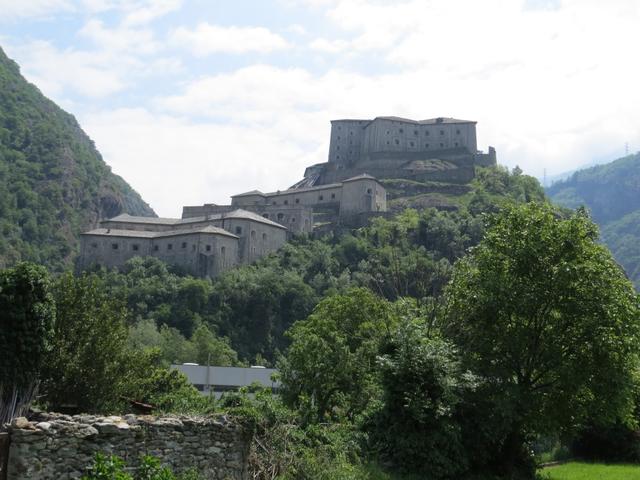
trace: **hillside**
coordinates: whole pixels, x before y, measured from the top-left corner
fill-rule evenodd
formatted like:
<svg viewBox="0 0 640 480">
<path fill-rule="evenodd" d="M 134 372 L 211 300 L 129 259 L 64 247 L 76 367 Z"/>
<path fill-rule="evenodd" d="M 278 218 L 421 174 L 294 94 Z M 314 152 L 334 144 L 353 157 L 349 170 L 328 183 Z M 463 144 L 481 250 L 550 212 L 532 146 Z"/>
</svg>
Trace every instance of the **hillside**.
<svg viewBox="0 0 640 480">
<path fill-rule="evenodd" d="M 625 269 L 630 278 L 634 281 L 636 288 L 640 288 L 640 152 L 617 160 L 608 164 L 592 167 L 575 173 L 565 181 L 557 183 L 547 189 L 547 193 L 555 203 L 571 208 L 585 205 L 591 212 L 593 218 L 601 228 L 603 240 L 611 250 L 617 260 Z"/>
<path fill-rule="evenodd" d="M 155 216 L 154 212 L 124 180 L 111 172 L 91 140 L 82 130 L 73 116 L 64 111 L 44 96 L 20 74 L 19 67 L 0 50 L 0 267 L 6 267 L 20 260 L 28 260 L 43 264 L 57 271 L 72 263 L 78 248 L 78 233 L 96 224 L 99 218 L 111 217 L 124 212 L 134 215 Z"/>
</svg>

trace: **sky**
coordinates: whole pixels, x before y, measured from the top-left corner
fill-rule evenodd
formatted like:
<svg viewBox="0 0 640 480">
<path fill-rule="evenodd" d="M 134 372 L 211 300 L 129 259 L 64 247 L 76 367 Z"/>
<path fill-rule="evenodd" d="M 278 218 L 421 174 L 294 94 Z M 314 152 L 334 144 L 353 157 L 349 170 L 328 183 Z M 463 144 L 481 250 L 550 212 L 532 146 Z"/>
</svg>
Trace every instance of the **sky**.
<svg viewBox="0 0 640 480">
<path fill-rule="evenodd" d="M 22 74 L 46 95 L 76 117 L 114 172 L 126 179 L 161 216 L 179 216 L 182 206 L 209 203 L 228 204 L 230 195 L 251 190 L 273 191 L 287 188 L 303 177 L 304 167 L 327 160 L 330 119 L 392 115 L 420 119 L 444 116 L 477 121 L 479 149 L 495 146 L 500 164 L 543 178 L 596 162 L 610 161 L 640 149 L 640 0 L 51 0 L 0 0 L 0 45 L 21 67 Z"/>
</svg>

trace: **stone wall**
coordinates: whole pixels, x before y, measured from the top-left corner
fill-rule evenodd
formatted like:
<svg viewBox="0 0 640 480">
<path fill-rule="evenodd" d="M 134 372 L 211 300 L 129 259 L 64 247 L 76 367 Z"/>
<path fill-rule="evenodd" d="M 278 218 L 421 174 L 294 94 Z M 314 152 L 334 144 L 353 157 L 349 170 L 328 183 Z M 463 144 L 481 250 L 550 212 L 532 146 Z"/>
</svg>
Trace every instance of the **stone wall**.
<svg viewBox="0 0 640 480">
<path fill-rule="evenodd" d="M 29 420 L 21 417 L 15 420 L 8 429 L 10 440 L 6 480 L 78 479 L 84 473 L 86 468 L 92 464 L 95 452 L 118 455 L 125 460 L 128 466 L 135 466 L 142 455 L 152 455 L 160 458 L 163 463 L 179 472 L 191 468 L 196 468 L 205 479 L 223 480 L 243 480 L 248 478 L 247 460 L 250 438 L 241 427 L 224 416 L 208 417 L 167 416 L 161 417 L 127 415 L 123 417 L 106 417 L 85 415 L 69 416 L 57 414 L 40 414 Z"/>
</svg>

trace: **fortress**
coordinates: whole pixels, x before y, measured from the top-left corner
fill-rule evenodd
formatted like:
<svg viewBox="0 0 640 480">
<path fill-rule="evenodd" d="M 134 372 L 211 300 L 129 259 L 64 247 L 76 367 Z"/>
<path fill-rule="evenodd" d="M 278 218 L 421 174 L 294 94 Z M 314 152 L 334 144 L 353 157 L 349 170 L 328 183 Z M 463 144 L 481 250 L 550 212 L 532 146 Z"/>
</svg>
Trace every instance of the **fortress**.
<svg viewBox="0 0 640 480">
<path fill-rule="evenodd" d="M 181 219 L 142 217 L 133 217 L 125 214 L 100 222 L 99 228 L 83 233 L 78 268 L 85 269 L 95 264 L 113 268 L 122 267 L 126 261 L 135 256 L 154 256 L 195 276 L 212 278 L 237 265 L 250 263 L 279 249 L 293 234 L 310 234 L 320 225 L 356 227 L 366 223 L 369 218 L 387 211 L 387 192 L 377 178 L 391 179 L 395 178 L 464 184 L 475 178 L 475 166 L 496 165 L 496 152 L 491 146 L 487 154 L 477 150 L 475 122 L 445 118 L 417 121 L 393 117 L 378 117 L 372 120 L 333 120 L 328 161 L 307 168 L 303 179 L 286 190 L 266 193 L 256 190 L 232 196 L 230 205 L 205 204 L 198 206 L 184 206 Z"/>
</svg>

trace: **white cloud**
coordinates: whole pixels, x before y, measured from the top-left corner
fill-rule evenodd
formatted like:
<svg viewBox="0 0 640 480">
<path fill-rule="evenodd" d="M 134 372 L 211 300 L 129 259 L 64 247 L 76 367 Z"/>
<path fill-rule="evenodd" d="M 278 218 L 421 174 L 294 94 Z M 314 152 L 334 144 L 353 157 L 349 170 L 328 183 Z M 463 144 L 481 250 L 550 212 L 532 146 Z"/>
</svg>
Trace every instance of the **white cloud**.
<svg viewBox="0 0 640 480">
<path fill-rule="evenodd" d="M 15 20 L 20 18 L 33 17 L 42 17 L 61 12 L 68 12 L 74 10 L 73 2 L 69 0 L 0 0 L 0 20 Z"/>
<path fill-rule="evenodd" d="M 127 26 L 120 26 L 112 29 L 106 28 L 101 20 L 92 19 L 85 24 L 78 33 L 82 36 L 91 40 L 100 48 L 113 54 L 117 52 L 149 54 L 157 52 L 160 48 L 160 44 L 156 40 L 152 29 L 146 28 L 134 28 Z"/>
<path fill-rule="evenodd" d="M 256 187 L 268 190 L 282 188 L 290 176 L 289 169 L 300 171 L 310 159 L 304 157 L 309 154 L 268 130 L 212 123 L 198 123 L 182 118 L 152 113 L 143 109 L 120 109 L 85 116 L 81 120 L 86 130 L 95 141 L 98 148 L 116 173 L 124 177 L 161 216 L 180 216 L 182 205 L 196 205 L 208 202 L 229 204 L 231 195 Z"/>
<path fill-rule="evenodd" d="M 69 89 L 84 96 L 100 98 L 122 90 L 125 86 L 125 82 L 120 72 L 110 68 L 111 60 L 107 56 L 95 52 L 77 51 L 72 49 L 58 50 L 49 42 L 41 41 L 34 41 L 24 45 L 9 48 L 10 55 L 19 59 L 26 77 L 40 87 L 47 96 L 56 97 L 64 96 L 65 90 Z"/>
<path fill-rule="evenodd" d="M 323 38 L 319 38 L 312 41 L 308 46 L 313 50 L 329 53 L 337 53 L 342 52 L 346 50 L 350 47 L 350 42 L 341 39 L 329 40 Z"/>
<path fill-rule="evenodd" d="M 225 27 L 202 22 L 193 30 L 182 27 L 175 29 L 170 36 L 170 43 L 189 49 L 195 56 L 204 56 L 216 53 L 229 53 L 236 54 L 250 52 L 268 53 L 277 50 L 285 49 L 290 46 L 283 37 L 263 27 L 241 27 L 235 26 Z"/>
</svg>

